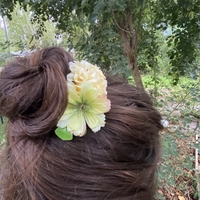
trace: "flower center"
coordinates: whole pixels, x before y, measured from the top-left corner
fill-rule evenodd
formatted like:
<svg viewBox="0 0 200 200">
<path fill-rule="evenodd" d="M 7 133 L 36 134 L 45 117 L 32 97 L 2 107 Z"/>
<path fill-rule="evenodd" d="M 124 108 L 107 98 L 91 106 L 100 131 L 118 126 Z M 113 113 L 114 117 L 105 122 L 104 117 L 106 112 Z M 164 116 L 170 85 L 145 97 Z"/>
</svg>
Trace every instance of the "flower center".
<svg viewBox="0 0 200 200">
<path fill-rule="evenodd" d="M 88 111 L 90 108 L 88 105 L 84 104 L 80 104 L 79 109 L 83 111 Z"/>
</svg>

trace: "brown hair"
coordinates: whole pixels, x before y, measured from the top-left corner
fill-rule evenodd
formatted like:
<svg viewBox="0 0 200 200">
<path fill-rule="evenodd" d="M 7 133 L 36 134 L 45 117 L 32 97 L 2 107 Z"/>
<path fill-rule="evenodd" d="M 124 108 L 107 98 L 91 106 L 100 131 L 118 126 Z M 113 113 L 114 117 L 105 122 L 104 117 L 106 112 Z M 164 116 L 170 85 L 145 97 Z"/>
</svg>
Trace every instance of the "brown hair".
<svg viewBox="0 0 200 200">
<path fill-rule="evenodd" d="M 73 200 L 92 200 L 107 199 L 130 200 L 152 200 L 154 196 L 156 186 L 155 175 L 158 162 L 160 158 L 160 145 L 159 130 L 163 127 L 160 123 L 161 117 L 159 113 L 153 108 L 150 98 L 147 94 L 130 85 L 123 80 L 111 76 L 107 76 L 108 86 L 108 97 L 111 101 L 111 108 L 110 112 L 106 114 L 106 125 L 99 132 L 93 133 L 88 127 L 87 134 L 83 137 L 74 137 L 72 141 L 63 141 L 56 136 L 54 132 L 58 120 L 63 113 L 67 105 L 67 94 L 66 75 L 70 72 L 68 63 L 73 60 L 69 54 L 62 49 L 57 47 L 43 49 L 35 52 L 31 56 L 17 59 L 10 63 L 5 67 L 0 75 L 0 113 L 8 118 L 8 122 L 6 130 L 7 142 L 7 147 L 3 152 L 1 158 L 1 192 L 4 200 L 9 200 L 13 199 L 18 200 L 64 200 L 68 199 Z"/>
</svg>

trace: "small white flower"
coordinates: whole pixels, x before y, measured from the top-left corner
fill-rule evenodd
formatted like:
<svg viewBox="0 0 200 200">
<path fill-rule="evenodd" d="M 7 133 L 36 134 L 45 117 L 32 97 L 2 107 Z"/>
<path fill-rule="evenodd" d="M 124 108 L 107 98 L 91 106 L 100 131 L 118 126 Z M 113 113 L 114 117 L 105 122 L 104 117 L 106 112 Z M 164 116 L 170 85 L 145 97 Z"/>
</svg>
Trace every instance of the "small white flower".
<svg viewBox="0 0 200 200">
<path fill-rule="evenodd" d="M 169 124 L 168 120 L 164 119 L 163 120 L 162 118 L 161 123 L 163 126 L 164 128 L 165 126 L 165 128 L 169 126 Z"/>
</svg>

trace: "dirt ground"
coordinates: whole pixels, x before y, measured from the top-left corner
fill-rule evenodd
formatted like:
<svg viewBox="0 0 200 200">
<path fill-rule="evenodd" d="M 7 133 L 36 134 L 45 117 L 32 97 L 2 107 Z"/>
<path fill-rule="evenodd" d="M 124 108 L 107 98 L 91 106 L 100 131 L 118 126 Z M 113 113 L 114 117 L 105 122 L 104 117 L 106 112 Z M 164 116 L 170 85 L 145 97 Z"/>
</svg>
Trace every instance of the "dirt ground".
<svg viewBox="0 0 200 200">
<path fill-rule="evenodd" d="M 175 182 L 175 186 L 170 187 L 169 185 L 166 186 L 164 180 L 162 186 L 157 192 L 167 200 L 200 200 L 200 196 L 197 195 L 197 189 L 200 194 L 200 149 L 198 153 L 193 144 L 195 144 L 196 140 L 195 136 L 199 134 L 199 138 L 198 140 L 200 144 L 200 119 L 199 116 L 194 116 L 194 120 L 188 124 L 183 126 L 184 121 L 184 117 L 179 109 L 181 108 L 174 104 L 172 105 L 166 105 L 166 110 L 168 111 L 163 111 L 163 106 L 160 111 L 163 117 L 168 117 L 169 113 L 171 118 L 176 120 L 169 120 L 169 126 L 165 128 L 162 134 L 168 134 L 174 136 L 178 128 L 186 126 L 188 128 L 182 128 L 180 131 L 187 136 L 187 139 L 176 138 L 176 142 L 178 145 L 178 149 L 179 155 L 175 159 L 179 160 L 183 160 L 187 157 L 190 157 L 192 162 L 193 170 L 189 169 L 186 167 L 182 169 L 183 171 L 181 175 L 174 176 Z M 163 92 L 168 94 L 168 90 Z M 159 99 L 163 99 L 162 95 Z M 179 189 L 183 187 L 185 189 Z M 196 109 L 200 109 L 199 107 Z M 198 167 L 198 169 L 194 169 Z M 177 106 L 177 110 L 176 107 Z"/>
</svg>

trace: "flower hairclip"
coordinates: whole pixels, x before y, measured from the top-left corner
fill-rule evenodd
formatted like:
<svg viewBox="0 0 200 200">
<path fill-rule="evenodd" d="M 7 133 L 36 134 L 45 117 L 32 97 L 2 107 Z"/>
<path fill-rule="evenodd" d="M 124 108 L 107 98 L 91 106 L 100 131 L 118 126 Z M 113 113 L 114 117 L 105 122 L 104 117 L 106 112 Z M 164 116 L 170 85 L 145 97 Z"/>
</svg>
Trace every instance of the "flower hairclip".
<svg viewBox="0 0 200 200">
<path fill-rule="evenodd" d="M 106 90 L 107 86 L 107 82 L 105 77 L 100 69 L 96 66 L 89 63 L 85 61 L 79 62 L 69 62 L 71 73 L 67 75 L 68 97 L 68 104 L 66 109 L 63 115 L 58 122 L 57 127 L 58 127 L 55 132 L 57 136 L 63 140 L 71 140 L 73 137 L 73 135 L 78 136 L 82 136 L 86 134 L 87 126 L 94 132 L 98 131 L 105 126 L 105 113 L 110 110 L 110 101 L 107 97 L 107 92 Z"/>
</svg>

